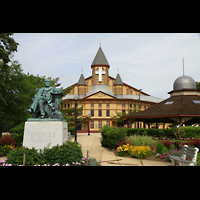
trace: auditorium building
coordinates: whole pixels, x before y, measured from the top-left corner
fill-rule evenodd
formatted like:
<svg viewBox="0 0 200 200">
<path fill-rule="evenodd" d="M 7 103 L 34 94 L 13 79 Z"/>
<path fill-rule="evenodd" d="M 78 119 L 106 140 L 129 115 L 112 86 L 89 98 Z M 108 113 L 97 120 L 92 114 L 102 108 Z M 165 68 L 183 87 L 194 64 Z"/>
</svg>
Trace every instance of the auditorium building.
<svg viewBox="0 0 200 200">
<path fill-rule="evenodd" d="M 109 72 L 110 66 L 102 49 L 100 46 L 94 59 L 91 66 L 92 75 L 86 78 L 81 74 L 78 82 L 73 84 L 74 88 L 66 95 L 62 99 L 67 101 L 64 105 L 65 108 L 70 108 L 75 106 L 75 97 L 77 97 L 77 101 L 78 107 L 83 106 L 83 114 L 84 116 L 88 115 L 92 116 L 90 120 L 84 121 L 82 123 L 77 129 L 79 133 L 82 132 L 88 133 L 89 128 L 91 133 L 99 132 L 99 129 L 106 124 L 112 127 L 117 127 L 117 122 L 111 116 L 116 115 L 116 111 L 119 112 L 129 112 L 127 111 L 134 108 L 138 110 L 138 101 L 139 103 L 139 110 L 145 110 L 153 105 L 162 101 L 162 99 L 151 96 L 148 94 L 135 88 L 134 87 L 123 82 L 121 78 L 119 72 L 116 76 L 116 78 L 109 76 Z M 145 127 L 145 124 L 141 122 L 139 127 Z M 136 123 L 132 125 L 132 129 L 136 127 Z"/>
</svg>

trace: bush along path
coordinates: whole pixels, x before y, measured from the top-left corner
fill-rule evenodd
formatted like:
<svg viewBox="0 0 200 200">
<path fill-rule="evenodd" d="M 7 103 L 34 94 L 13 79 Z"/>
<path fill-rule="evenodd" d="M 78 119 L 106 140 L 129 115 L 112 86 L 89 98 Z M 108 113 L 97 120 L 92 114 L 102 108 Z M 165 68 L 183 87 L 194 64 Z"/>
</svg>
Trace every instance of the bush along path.
<svg viewBox="0 0 200 200">
<path fill-rule="evenodd" d="M 84 157 L 83 157 L 82 153 L 81 148 L 76 142 L 72 142 L 68 141 L 66 144 L 54 146 L 53 148 L 46 147 L 42 153 L 41 149 L 39 153 L 35 148 L 30 149 L 23 147 L 11 150 L 8 154 L 6 159 L 0 161 L 0 166 L 23 166 L 23 161 L 24 155 L 25 153 L 25 166 L 77 166 L 86 165 L 89 161 L 90 163 L 90 158 Z"/>
</svg>

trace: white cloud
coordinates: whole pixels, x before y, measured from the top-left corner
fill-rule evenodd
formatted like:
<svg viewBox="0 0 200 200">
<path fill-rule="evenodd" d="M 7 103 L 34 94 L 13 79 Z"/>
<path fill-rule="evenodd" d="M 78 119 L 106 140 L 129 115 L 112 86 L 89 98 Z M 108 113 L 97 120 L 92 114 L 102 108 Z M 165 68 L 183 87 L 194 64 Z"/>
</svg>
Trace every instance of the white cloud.
<svg viewBox="0 0 200 200">
<path fill-rule="evenodd" d="M 138 88 L 142 88 L 146 93 L 163 98 L 168 98 L 167 92 L 171 90 L 174 81 L 178 76 L 182 75 L 182 59 L 184 56 L 185 62 L 185 74 L 193 77 L 196 81 L 200 81 L 199 73 L 200 71 L 199 65 L 200 61 L 200 38 L 198 34 L 190 33 L 183 34 L 181 33 L 166 33 L 164 34 L 156 33 L 145 34 L 135 33 L 53 33 L 36 33 L 32 34 L 14 34 L 14 38 L 20 45 L 14 59 L 19 60 L 25 72 L 29 72 L 35 75 L 44 75 L 54 77 L 59 77 L 64 88 L 77 82 L 81 74 L 81 69 L 83 68 L 85 77 L 91 76 L 91 64 L 98 50 L 100 42 L 110 66 L 110 75 L 116 77 L 118 66 L 120 70 L 119 72 L 124 82 Z"/>
</svg>

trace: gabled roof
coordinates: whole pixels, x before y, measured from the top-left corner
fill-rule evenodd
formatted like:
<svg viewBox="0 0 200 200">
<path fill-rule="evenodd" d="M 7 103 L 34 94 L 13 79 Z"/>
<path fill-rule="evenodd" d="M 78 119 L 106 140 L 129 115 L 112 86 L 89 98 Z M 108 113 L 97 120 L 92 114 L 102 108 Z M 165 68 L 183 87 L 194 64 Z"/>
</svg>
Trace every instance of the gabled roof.
<svg viewBox="0 0 200 200">
<path fill-rule="evenodd" d="M 117 74 L 117 76 L 113 85 L 115 86 L 116 85 L 123 85 L 122 79 L 121 78 L 119 74 Z"/>
<path fill-rule="evenodd" d="M 83 74 L 82 73 L 77 84 L 78 85 L 83 85 L 87 86 L 85 79 Z"/>
<path fill-rule="evenodd" d="M 99 49 L 93 61 L 91 66 L 98 65 L 108 65 L 109 67 L 109 64 L 100 46 Z"/>
</svg>

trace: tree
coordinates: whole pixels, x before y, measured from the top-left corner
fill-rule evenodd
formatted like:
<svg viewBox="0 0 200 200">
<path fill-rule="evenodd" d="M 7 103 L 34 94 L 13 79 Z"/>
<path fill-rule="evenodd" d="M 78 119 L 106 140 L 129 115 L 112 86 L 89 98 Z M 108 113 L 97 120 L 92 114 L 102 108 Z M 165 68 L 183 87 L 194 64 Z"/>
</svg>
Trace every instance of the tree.
<svg viewBox="0 0 200 200">
<path fill-rule="evenodd" d="M 196 89 L 199 90 L 200 90 L 200 82 L 196 82 Z"/>
<path fill-rule="evenodd" d="M 32 102 L 32 98 L 35 94 L 37 92 L 36 89 L 37 88 L 43 87 L 44 78 L 38 76 L 36 77 L 32 75 L 27 75 L 23 73 L 20 64 L 16 61 L 11 61 L 6 72 L 4 74 L 4 82 L 5 84 L 1 86 L 1 90 L 0 92 L 4 99 L 4 101 L 0 101 L 0 136 L 2 135 L 2 131 L 10 129 L 10 128 L 19 124 L 27 120 L 27 118 L 32 116 L 26 111 L 26 110 Z"/>
<path fill-rule="evenodd" d="M 0 33 L 0 100 L 1 104 L 6 104 L 5 98 L 4 97 L 1 92 L 2 87 L 5 86 L 5 72 L 6 74 L 9 70 L 9 63 L 12 56 L 15 51 L 17 51 L 17 47 L 19 44 L 11 37 L 10 36 L 14 34 L 12 33 Z"/>
<path fill-rule="evenodd" d="M 116 113 L 116 115 L 112 115 L 112 119 L 116 120 L 116 121 L 118 125 L 118 127 L 123 126 L 123 120 L 120 120 L 121 117 L 124 116 L 134 113 L 138 112 L 137 111 L 137 109 L 133 108 L 134 109 L 129 109 L 127 113 L 125 112 L 119 112 L 115 111 Z"/>
</svg>

